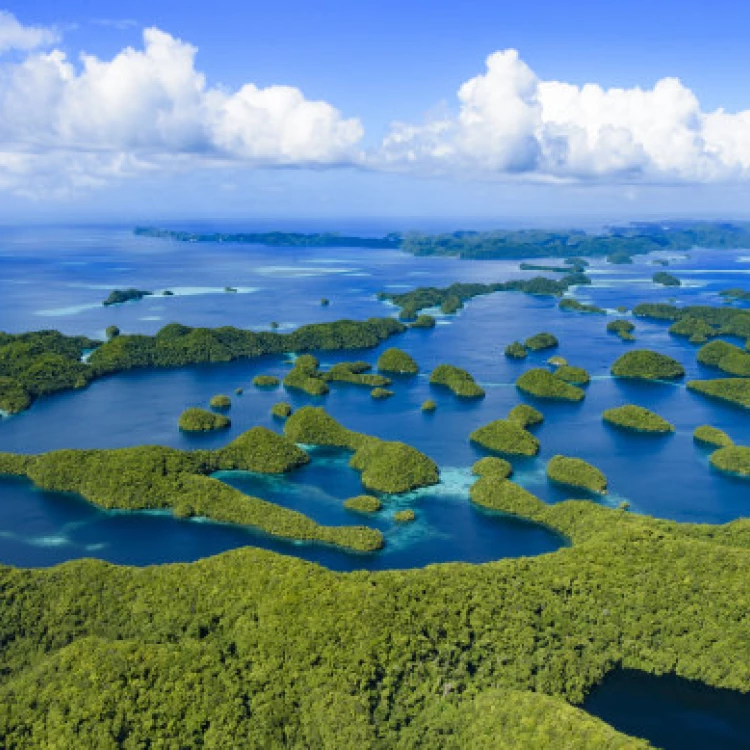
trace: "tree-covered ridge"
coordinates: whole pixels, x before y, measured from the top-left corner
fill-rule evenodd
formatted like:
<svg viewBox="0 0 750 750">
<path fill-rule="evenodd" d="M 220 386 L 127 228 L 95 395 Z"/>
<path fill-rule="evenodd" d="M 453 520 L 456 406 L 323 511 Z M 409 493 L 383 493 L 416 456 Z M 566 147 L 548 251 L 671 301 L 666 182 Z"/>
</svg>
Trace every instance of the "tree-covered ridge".
<svg viewBox="0 0 750 750">
<path fill-rule="evenodd" d="M 662 250 L 689 250 L 695 247 L 730 249 L 750 248 L 750 225 L 743 223 L 683 222 L 639 223 L 624 227 L 611 227 L 598 234 L 587 233 L 581 230 L 499 230 L 484 232 L 464 231 L 433 235 L 413 232 L 404 235 L 402 247 L 405 251 L 420 256 L 455 256 L 471 259 L 517 259 L 547 257 L 564 258 L 574 255 L 583 257 L 600 256 L 623 256 L 629 260 L 632 256 Z"/>
<path fill-rule="evenodd" d="M 103 508 L 132 510 L 169 509 L 179 518 L 199 516 L 222 522 L 252 526 L 272 535 L 301 540 L 319 541 L 362 551 L 378 550 L 383 544 L 381 532 L 363 527 L 330 527 L 319 525 L 303 514 L 242 493 L 208 475 L 221 470 L 239 470 L 280 474 L 309 462 L 308 455 L 286 438 L 262 427 L 256 427 L 244 433 L 222 449 L 211 451 L 185 451 L 155 446 L 147 446 L 110 450 L 62 450 L 36 456 L 0 453 L 0 473 L 27 477 L 37 486 L 47 490 L 75 493 Z"/>
<path fill-rule="evenodd" d="M 323 446 L 339 447 L 353 452 L 349 465 L 361 473 L 362 483 L 367 489 L 392 494 L 401 493 L 435 484 L 439 481 L 439 468 L 430 458 L 413 447 L 398 441 L 388 441 L 346 429 L 321 408 L 303 407 L 288 418 L 284 427 L 286 436 L 296 443 Z"/>
<path fill-rule="evenodd" d="M 683 524 L 640 516 L 578 500 L 548 506 L 505 478 L 486 476 L 473 485 L 472 500 L 480 506 L 544 523 L 572 540 L 573 545 L 550 554 L 479 565 L 456 564 L 378 573 L 337 574 L 293 558 L 247 548 L 190 564 L 133 569 L 85 559 L 46 570 L 0 569 L 0 737 L 6 746 L 137 747 L 158 738 L 180 747 L 343 747 L 463 750 L 467 747 L 536 749 L 541 747 L 638 748 L 648 745 L 625 737 L 573 706 L 610 671 L 620 667 L 668 673 L 750 693 L 750 665 L 739 656 L 748 650 L 750 526 L 746 520 L 722 526 Z"/>
<path fill-rule="evenodd" d="M 393 249 L 399 249 L 401 242 L 400 233 L 391 233 L 379 238 L 342 235 L 334 232 L 324 233 L 271 232 L 249 233 L 199 233 L 171 230 L 153 227 L 136 227 L 134 233 L 139 236 L 172 240 L 182 242 L 211 243 L 254 244 L 276 247 L 339 247 Z"/>
<path fill-rule="evenodd" d="M 456 282 L 447 287 L 419 287 L 406 293 L 393 293 L 379 292 L 379 299 L 389 301 L 401 308 L 399 317 L 403 320 L 414 320 L 421 310 L 437 307 L 445 314 L 454 313 L 463 307 L 465 302 L 475 297 L 500 292 L 520 292 L 533 295 L 550 296 L 561 296 L 572 286 L 591 283 L 584 273 L 575 271 L 557 280 L 549 279 L 541 276 L 526 280 L 520 279 L 489 284 Z"/>
<path fill-rule="evenodd" d="M 750 341 L 750 310 L 727 307 L 695 305 L 681 307 L 662 303 L 644 303 L 636 306 L 633 310 L 635 316 L 656 320 L 670 321 L 674 323 L 669 330 L 673 335 L 689 337 L 694 343 L 703 343 L 709 338 L 722 335 L 733 336 Z"/>
<path fill-rule="evenodd" d="M 15 413 L 28 408 L 37 397 L 84 386 L 98 377 L 137 368 L 150 367 L 172 367 L 213 362 L 225 362 L 271 354 L 279 354 L 317 350 L 337 350 L 373 348 L 390 337 L 406 330 L 406 326 L 391 318 L 372 318 L 365 321 L 342 320 L 329 323 L 305 325 L 290 333 L 257 332 L 231 327 L 209 328 L 192 328 L 175 323 L 166 325 L 155 336 L 135 335 L 117 335 L 104 343 L 84 337 L 69 337 L 54 331 L 44 331 L 15 335 L 0 333 L 0 410 Z M 89 350 L 94 350 L 85 362 L 81 360 Z"/>
</svg>

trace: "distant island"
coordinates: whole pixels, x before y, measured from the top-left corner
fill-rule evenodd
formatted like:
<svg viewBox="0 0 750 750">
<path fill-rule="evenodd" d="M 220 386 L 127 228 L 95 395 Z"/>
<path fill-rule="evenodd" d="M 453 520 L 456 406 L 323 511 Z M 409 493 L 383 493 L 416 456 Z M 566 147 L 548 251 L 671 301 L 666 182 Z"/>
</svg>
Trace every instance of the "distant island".
<svg viewBox="0 0 750 750">
<path fill-rule="evenodd" d="M 341 235 L 336 233 L 315 233 L 311 234 L 280 232 L 254 233 L 198 233 L 170 230 L 151 227 L 137 227 L 133 232 L 139 236 L 166 239 L 183 242 L 211 243 L 256 244 L 278 247 L 347 247 L 385 249 L 401 249 L 402 236 L 397 233 L 392 233 L 380 238 Z"/>
<path fill-rule="evenodd" d="M 750 223 L 736 222 L 665 221 L 661 222 L 640 222 L 621 227 L 611 226 L 596 234 L 577 229 L 557 230 L 521 229 L 517 230 L 468 231 L 434 234 L 415 232 L 401 233 L 393 232 L 379 238 L 341 235 L 336 233 L 294 233 L 282 232 L 252 233 L 199 233 L 138 226 L 134 231 L 137 236 L 168 239 L 185 242 L 252 244 L 280 247 L 337 247 L 399 249 L 416 256 L 452 256 L 469 259 L 518 259 L 542 257 L 575 258 L 605 256 L 612 263 L 628 263 L 632 256 L 661 250 L 684 251 L 698 247 L 724 249 L 750 249 Z M 545 270 L 561 271 L 566 269 L 552 268 Z"/>
<path fill-rule="evenodd" d="M 105 306 L 109 306 L 118 304 L 122 304 L 129 301 L 136 301 L 153 294 L 151 291 L 141 290 L 133 288 L 122 290 L 117 289 L 111 292 L 107 298 L 101 303 Z"/>
</svg>

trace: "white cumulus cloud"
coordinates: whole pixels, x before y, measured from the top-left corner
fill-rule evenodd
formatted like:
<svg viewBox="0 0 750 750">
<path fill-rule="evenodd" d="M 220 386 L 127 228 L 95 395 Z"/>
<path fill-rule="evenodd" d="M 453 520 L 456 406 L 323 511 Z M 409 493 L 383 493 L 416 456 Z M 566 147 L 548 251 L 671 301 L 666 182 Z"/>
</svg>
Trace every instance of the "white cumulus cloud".
<svg viewBox="0 0 750 750">
<path fill-rule="evenodd" d="M 43 27 L 24 26 L 9 12 L 0 10 L 0 53 L 16 50 L 28 51 L 53 44 L 60 38 L 55 29 Z"/>
<path fill-rule="evenodd" d="M 387 168 L 416 169 L 436 173 L 455 173 L 479 177 L 521 175 L 528 178 L 552 180 L 588 179 L 701 182 L 750 178 L 750 110 L 733 114 L 720 111 L 704 113 L 695 94 L 675 78 L 663 78 L 651 88 L 604 88 L 596 84 L 579 86 L 559 81 L 540 80 L 514 49 L 495 52 L 487 58 L 487 71 L 465 82 L 458 91 L 458 114 L 419 124 L 394 123 L 373 161 Z"/>
<path fill-rule="evenodd" d="M 88 174 L 93 184 L 104 178 L 149 168 L 183 168 L 228 163 L 255 166 L 313 166 L 351 163 L 359 158 L 357 147 L 363 132 L 358 119 L 346 119 L 328 102 L 307 100 L 297 88 L 276 85 L 261 89 L 249 83 L 235 92 L 207 85 L 205 77 L 195 67 L 196 48 L 156 28 L 143 31 L 143 49 L 126 48 L 109 61 L 82 53 L 79 61 L 72 61 L 58 48 L 46 53 L 31 53 L 19 62 L 0 64 L 0 186 L 19 182 L 18 189 L 25 192 L 48 191 L 51 178 L 47 163 L 70 164 L 61 173 L 62 187 L 84 185 Z M 21 179 L 25 173 L 30 179 L 25 185 Z"/>
</svg>

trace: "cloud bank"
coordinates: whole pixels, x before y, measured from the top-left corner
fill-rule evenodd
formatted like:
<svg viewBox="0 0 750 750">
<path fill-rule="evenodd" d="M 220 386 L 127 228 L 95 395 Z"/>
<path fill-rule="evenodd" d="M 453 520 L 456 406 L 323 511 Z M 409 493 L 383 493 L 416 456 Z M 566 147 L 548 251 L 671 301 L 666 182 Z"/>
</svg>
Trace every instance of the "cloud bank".
<svg viewBox="0 0 750 750">
<path fill-rule="evenodd" d="M 520 57 L 516 49 L 496 52 L 486 59 L 486 72 L 465 82 L 458 91 L 458 114 L 418 125 L 395 123 L 385 140 L 378 158 L 395 169 L 416 169 L 437 173 L 460 173 L 471 176 L 521 176 L 543 180 L 591 180 L 704 182 L 750 178 L 750 110 L 732 114 L 720 110 L 705 114 L 696 96 L 676 78 L 663 78 L 651 89 L 605 89 L 595 84 L 578 86 L 563 82 L 541 80 Z"/>
<path fill-rule="evenodd" d="M 663 78 L 651 88 L 609 88 L 540 79 L 513 49 L 489 55 L 484 72 L 460 85 L 452 113 L 418 123 L 394 123 L 380 145 L 362 150 L 363 126 L 357 117 L 346 117 L 329 102 L 309 100 L 294 86 L 258 87 L 250 82 L 233 92 L 209 83 L 196 66 L 197 48 L 157 28 L 144 29 L 142 48 L 125 48 L 108 61 L 83 53 L 74 61 L 58 48 L 56 30 L 21 25 L 10 13 L 0 12 L 0 189 L 32 196 L 61 195 L 106 184 L 114 179 L 156 171 L 192 170 L 228 166 L 316 168 L 341 166 L 468 179 L 561 182 L 703 183 L 750 180 L 750 112 L 703 111 L 696 95 L 676 78 Z"/>
</svg>

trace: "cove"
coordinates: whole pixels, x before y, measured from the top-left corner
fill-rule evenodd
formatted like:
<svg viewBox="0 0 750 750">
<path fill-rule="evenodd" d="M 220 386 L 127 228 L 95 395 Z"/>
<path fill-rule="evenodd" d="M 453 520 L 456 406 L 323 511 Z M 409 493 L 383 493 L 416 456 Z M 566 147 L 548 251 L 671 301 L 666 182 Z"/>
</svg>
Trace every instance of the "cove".
<svg viewBox="0 0 750 750">
<path fill-rule="evenodd" d="M 140 566 L 178 562 L 190 562 L 243 546 L 251 546 L 297 557 L 337 571 L 403 569 L 443 562 L 481 563 L 501 558 L 536 555 L 554 551 L 566 543 L 560 536 L 542 526 L 517 519 L 484 513 L 472 507 L 464 492 L 434 491 L 409 500 L 409 506 L 417 509 L 418 521 L 403 525 L 393 521 L 392 516 L 405 500 L 393 501 L 378 520 L 347 511 L 328 483 L 341 473 L 324 464 L 290 483 L 287 478 L 269 478 L 240 472 L 219 477 L 242 490 L 259 496 L 262 488 L 267 499 L 302 511 L 322 524 L 366 524 L 383 530 L 387 546 L 380 552 L 369 554 L 355 553 L 320 544 L 286 541 L 247 528 L 196 519 L 176 519 L 167 511 L 115 511 L 100 509 L 76 495 L 40 490 L 26 479 L 0 477 L 0 563 L 23 567 L 48 567 L 73 559 L 96 558 L 117 564 Z"/>
<path fill-rule="evenodd" d="M 635 670 L 615 670 L 590 693 L 582 706 L 585 710 L 612 725 L 621 732 L 646 739 L 657 747 L 669 750 L 745 750 L 750 746 L 750 695 L 735 691 L 719 689 L 672 675 L 658 676 Z"/>
</svg>

